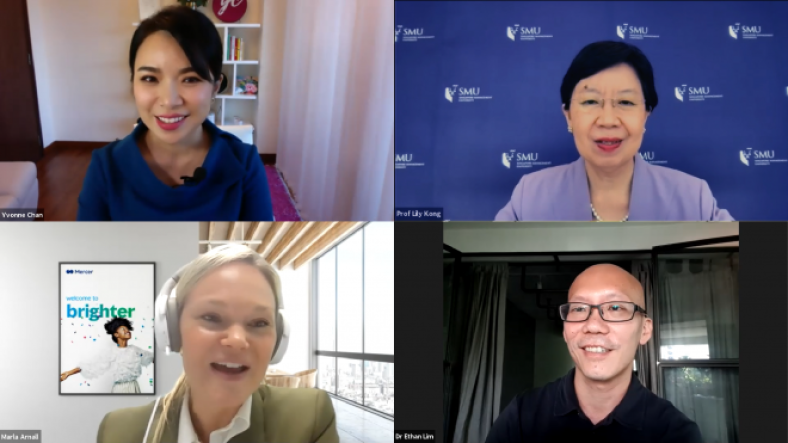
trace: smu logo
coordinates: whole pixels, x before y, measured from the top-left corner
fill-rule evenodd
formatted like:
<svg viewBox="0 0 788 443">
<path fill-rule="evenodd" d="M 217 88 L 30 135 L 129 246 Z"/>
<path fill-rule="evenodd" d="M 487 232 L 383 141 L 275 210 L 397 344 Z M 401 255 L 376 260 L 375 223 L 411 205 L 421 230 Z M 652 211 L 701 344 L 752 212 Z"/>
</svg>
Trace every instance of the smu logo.
<svg viewBox="0 0 788 443">
<path fill-rule="evenodd" d="M 431 39 L 435 36 L 424 35 L 424 28 L 406 28 L 401 25 L 398 25 L 395 30 L 395 43 L 399 41 L 404 42 L 416 42 L 422 39 Z"/>
<path fill-rule="evenodd" d="M 552 162 L 538 162 L 539 154 L 534 152 L 525 153 L 517 152 L 514 149 L 507 153 L 503 153 L 501 158 L 503 166 L 510 170 L 513 165 L 516 168 L 530 168 L 534 166 L 549 166 Z"/>
<path fill-rule="evenodd" d="M 674 87 L 674 94 L 677 99 L 682 102 L 687 101 L 704 101 L 711 98 L 722 98 L 723 96 L 719 94 L 715 95 L 710 95 L 710 87 L 689 87 L 685 84 L 680 87 Z"/>
<path fill-rule="evenodd" d="M 728 27 L 728 32 L 730 37 L 734 39 L 739 39 L 739 31 L 741 31 L 741 39 L 755 39 L 765 37 L 772 37 L 774 34 L 763 34 L 761 26 L 741 26 L 740 23 L 737 23 Z"/>
<path fill-rule="evenodd" d="M 492 99 L 492 96 L 482 96 L 480 87 L 461 87 L 457 85 L 453 85 L 452 87 L 445 87 L 444 97 L 449 103 L 460 102 L 474 102 L 477 100 Z"/>
<path fill-rule="evenodd" d="M 626 22 L 620 26 L 616 26 L 616 33 L 619 38 L 626 39 L 628 35 L 629 39 L 641 40 L 645 38 L 659 38 L 659 36 L 650 34 L 649 33 L 648 27 L 641 27 L 629 26 Z"/>
<path fill-rule="evenodd" d="M 774 150 L 763 151 L 753 150 L 750 146 L 744 150 L 739 151 L 739 161 L 746 166 L 765 166 L 777 163 L 786 163 L 788 160 L 784 159 L 777 159 Z"/>
<path fill-rule="evenodd" d="M 538 38 L 552 38 L 552 35 L 542 35 L 541 27 L 521 27 L 518 23 L 513 26 L 508 26 L 506 32 L 508 38 L 513 41 L 534 41 Z"/>
<path fill-rule="evenodd" d="M 413 154 L 395 154 L 395 169 L 406 169 L 410 167 L 415 167 L 424 166 L 424 163 L 414 162 L 414 158 Z"/>
<path fill-rule="evenodd" d="M 70 270 L 66 270 L 66 274 L 83 274 L 88 275 L 92 274 L 93 270 L 74 270 L 68 269 Z"/>
<path fill-rule="evenodd" d="M 641 158 L 650 164 L 663 165 L 669 163 L 665 160 L 662 160 L 657 158 L 654 151 L 640 151 L 639 154 Z"/>
</svg>

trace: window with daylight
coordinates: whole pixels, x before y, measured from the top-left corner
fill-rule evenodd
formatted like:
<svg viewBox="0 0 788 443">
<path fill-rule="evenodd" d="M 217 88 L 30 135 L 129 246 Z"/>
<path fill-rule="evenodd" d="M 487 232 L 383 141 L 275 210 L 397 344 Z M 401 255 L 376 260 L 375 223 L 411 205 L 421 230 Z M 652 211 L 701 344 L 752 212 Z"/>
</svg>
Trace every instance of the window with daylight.
<svg viewBox="0 0 788 443">
<path fill-rule="evenodd" d="M 313 262 L 315 279 L 315 304 L 317 308 L 317 343 L 318 387 L 345 400 L 393 417 L 394 412 L 394 227 L 392 222 L 373 222 L 365 225 Z"/>
</svg>

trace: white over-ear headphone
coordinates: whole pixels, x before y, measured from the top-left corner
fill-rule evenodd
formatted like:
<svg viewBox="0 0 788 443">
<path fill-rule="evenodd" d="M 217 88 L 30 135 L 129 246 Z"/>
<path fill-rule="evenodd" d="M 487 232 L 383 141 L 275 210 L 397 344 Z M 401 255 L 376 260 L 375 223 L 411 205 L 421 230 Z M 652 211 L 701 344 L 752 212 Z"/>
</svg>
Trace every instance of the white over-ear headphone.
<svg viewBox="0 0 788 443">
<path fill-rule="evenodd" d="M 155 308 L 154 331 L 158 348 L 168 353 L 173 352 L 180 352 L 182 344 L 179 327 L 177 297 L 177 285 L 188 264 L 178 270 L 164 285 L 155 302 Z M 284 308 L 278 276 L 274 275 L 276 282 L 272 285 L 278 306 L 276 314 L 276 341 L 272 357 L 269 364 L 277 364 L 281 361 L 287 349 L 290 332 L 290 326 L 282 310 Z"/>
</svg>

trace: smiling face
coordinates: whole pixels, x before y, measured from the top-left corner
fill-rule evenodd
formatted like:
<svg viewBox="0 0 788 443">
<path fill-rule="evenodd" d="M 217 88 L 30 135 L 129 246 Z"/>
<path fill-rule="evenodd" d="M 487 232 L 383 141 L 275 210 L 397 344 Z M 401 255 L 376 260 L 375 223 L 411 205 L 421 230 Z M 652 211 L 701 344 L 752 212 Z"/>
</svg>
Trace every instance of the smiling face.
<svg viewBox="0 0 788 443">
<path fill-rule="evenodd" d="M 601 319 L 597 309 L 593 309 L 590 318 L 583 322 L 564 322 L 563 336 L 577 368 L 577 375 L 596 381 L 610 381 L 623 374 L 631 373 L 634 359 L 638 346 L 647 343 L 651 336 L 652 328 L 652 320 L 637 312 L 632 320 L 623 322 L 607 322 Z M 645 308 L 642 286 L 633 276 L 617 266 L 607 264 L 591 266 L 577 277 L 570 288 L 568 301 L 598 304 L 610 301 L 635 302 L 640 308 Z M 602 347 L 606 351 L 601 353 L 586 351 L 590 347 Z"/>
<path fill-rule="evenodd" d="M 572 128 L 572 132 L 577 149 L 587 164 L 602 169 L 615 169 L 632 160 L 641 147 L 646 120 L 649 115 L 646 109 L 641 85 L 636 73 L 629 65 L 621 64 L 602 71 L 581 81 L 575 86 L 569 111 L 563 110 L 568 126 Z M 601 103 L 604 98 L 604 107 L 598 112 L 583 112 L 581 103 Z M 599 141 L 604 138 L 621 140 L 620 146 L 602 147 L 598 146 Z M 618 113 L 611 105 L 610 99 L 615 99 L 617 104 L 621 102 L 623 106 L 631 106 L 630 103 L 637 103 L 634 107 Z"/>
<path fill-rule="evenodd" d="M 184 369 L 195 397 L 202 397 L 220 405 L 237 405 L 243 402 L 262 382 L 273 352 L 276 340 L 275 313 L 275 296 L 268 282 L 259 270 L 251 265 L 241 262 L 224 265 L 214 270 L 198 281 L 184 303 L 180 324 Z M 229 368 L 221 363 L 243 366 L 238 369 Z"/>
<path fill-rule="evenodd" d="M 138 49 L 135 60 L 133 86 L 135 100 L 139 115 L 154 137 L 164 143 L 172 145 L 182 143 L 193 144 L 201 138 L 201 127 L 210 112 L 212 97 L 218 92 L 220 81 L 207 81 L 199 77 L 192 68 L 188 58 L 176 40 L 167 31 L 158 31 L 147 37 Z"/>
<path fill-rule="evenodd" d="M 131 338 L 131 333 L 126 326 L 121 326 L 117 328 L 115 333 L 113 334 L 116 338 L 124 340 L 130 340 Z"/>
</svg>

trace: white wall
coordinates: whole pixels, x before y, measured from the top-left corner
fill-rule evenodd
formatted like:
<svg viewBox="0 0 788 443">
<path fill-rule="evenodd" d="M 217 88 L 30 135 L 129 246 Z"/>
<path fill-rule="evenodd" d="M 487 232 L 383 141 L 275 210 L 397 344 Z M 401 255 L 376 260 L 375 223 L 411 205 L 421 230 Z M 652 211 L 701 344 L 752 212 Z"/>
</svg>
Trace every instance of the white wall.
<svg viewBox="0 0 788 443">
<path fill-rule="evenodd" d="M 198 255 L 198 223 L 159 223 L 4 223 L 0 235 L 0 341 L 0 428 L 41 430 L 44 440 L 62 443 L 81 443 L 95 441 L 99 424 L 106 413 L 116 409 L 147 404 L 155 400 L 154 396 L 59 396 L 56 378 L 59 374 L 58 311 L 58 261 L 156 261 L 156 287 L 158 291 L 167 279 L 183 265 Z M 179 355 L 166 356 L 157 352 L 156 367 L 156 391 L 160 395 L 170 390 L 182 370 L 182 362 Z"/>
<path fill-rule="evenodd" d="M 134 0 L 27 0 L 40 113 L 45 147 L 54 141 L 111 141 L 129 134 L 137 114 L 131 88 L 128 60 L 130 42 L 135 29 L 132 24 L 140 21 L 138 1 Z M 262 23 L 262 1 L 251 0 L 241 23 Z M 201 8 L 212 20 L 216 21 L 209 2 L 207 8 Z M 178 0 L 161 0 L 164 6 L 176 4 Z M 284 0 L 271 0 L 270 3 L 285 3 Z M 259 127 L 269 129 L 269 125 L 257 123 Z"/>
<path fill-rule="evenodd" d="M 630 223 L 592 223 L 588 222 L 570 223 L 472 223 L 454 222 L 444 224 L 444 243 L 464 253 L 479 252 L 559 252 L 645 250 L 656 246 L 716 237 L 738 235 L 738 222 L 704 223 L 700 222 Z"/>
<path fill-rule="evenodd" d="M 52 115 L 50 95 L 50 72 L 47 49 L 47 29 L 43 24 L 45 19 L 42 15 L 45 11 L 43 5 L 47 0 L 27 0 L 27 5 L 31 36 L 32 53 L 35 69 L 35 77 L 42 134 L 42 141 L 44 148 L 55 141 L 55 125 Z"/>
<path fill-rule="evenodd" d="M 293 270 L 291 266 L 279 272 L 282 286 L 284 309 L 291 327 L 288 349 L 282 361 L 278 364 L 270 367 L 286 372 L 293 373 L 309 369 L 309 283 L 311 264 L 304 264 L 297 270 Z"/>
</svg>

